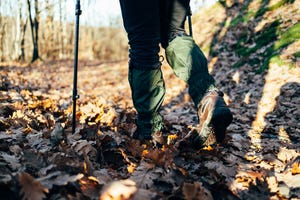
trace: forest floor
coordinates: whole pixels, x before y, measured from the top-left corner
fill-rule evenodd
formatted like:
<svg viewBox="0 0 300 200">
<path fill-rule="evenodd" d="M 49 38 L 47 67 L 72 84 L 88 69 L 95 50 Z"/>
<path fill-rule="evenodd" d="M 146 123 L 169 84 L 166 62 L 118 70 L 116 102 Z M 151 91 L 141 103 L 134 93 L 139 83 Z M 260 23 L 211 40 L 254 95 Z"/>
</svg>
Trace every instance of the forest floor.
<svg viewBox="0 0 300 200">
<path fill-rule="evenodd" d="M 62 61 L 32 66 L 2 66 L 0 71 L 2 80 L 0 99 L 1 103 L 0 116 L 0 173 L 1 194 L 6 195 L 7 199 L 15 199 L 21 194 L 30 199 L 41 199 L 45 196 L 49 199 L 98 199 L 101 194 L 104 200 L 109 195 L 124 195 L 123 200 L 130 196 L 134 199 L 194 199 L 280 199 L 300 197 L 300 151 L 299 132 L 300 72 L 298 67 L 293 69 L 272 65 L 266 73 L 258 74 L 252 73 L 245 69 L 223 69 L 216 74 L 218 84 L 225 93 L 225 98 L 234 115 L 234 122 L 229 126 L 225 142 L 217 147 L 182 151 L 177 150 L 173 144 L 197 126 L 197 116 L 187 92 L 185 83 L 174 76 L 170 68 L 164 64 L 163 68 L 167 91 L 165 101 L 161 112 L 164 117 L 167 132 L 171 135 L 170 144 L 161 149 L 151 149 L 130 138 L 135 129 L 135 112 L 132 105 L 130 91 L 127 81 L 127 62 L 102 64 L 80 62 L 78 77 L 78 90 L 79 94 L 77 116 L 78 121 L 75 135 L 71 135 L 71 126 L 72 62 Z"/>
<path fill-rule="evenodd" d="M 75 134 L 71 131 L 73 69 L 73 60 L 62 60 L 25 65 L 14 63 L 0 63 L 0 194 L 2 199 L 28 199 L 32 200 L 49 199 L 165 199 L 300 199 L 300 71 L 298 54 L 299 40 L 277 49 L 282 43 L 272 43 L 272 47 L 285 62 L 273 62 L 268 51 L 270 45 L 265 48 L 256 42 L 262 39 L 237 41 L 238 36 L 252 36 L 251 23 L 247 28 L 241 22 L 238 26 L 222 27 L 218 32 L 218 42 L 211 42 L 211 53 L 207 53 L 210 73 L 214 76 L 217 86 L 225 93 L 225 100 L 233 113 L 234 119 L 227 131 L 225 141 L 217 146 L 200 149 L 177 149 L 175 143 L 197 127 L 197 114 L 188 94 L 186 84 L 176 77 L 165 61 L 162 67 L 167 90 L 164 103 L 161 110 L 164 120 L 166 134 L 169 134 L 168 144 L 161 148 L 152 148 L 130 138 L 136 128 L 135 123 L 136 114 L 132 104 L 130 90 L 127 78 L 127 61 L 115 62 L 79 61 L 78 79 L 77 122 Z M 252 19 L 253 29 L 259 26 L 263 30 L 264 25 L 272 24 L 272 16 L 278 16 L 278 9 L 260 16 L 261 24 Z M 281 11 L 292 19 L 300 17 L 291 11 L 299 12 L 294 4 L 289 4 L 289 13 L 284 6 Z M 287 29 L 298 23 L 287 20 L 275 28 Z M 227 21 L 222 16 L 222 12 L 215 13 L 221 13 L 206 21 L 217 24 L 218 20 Z M 212 38 L 204 33 L 210 33 L 204 28 L 198 33 L 205 38 Z M 197 43 L 205 48 L 206 41 L 196 37 Z M 263 67 L 263 56 L 269 56 L 267 67 Z M 232 19 L 233 6 L 228 9 L 227 15 Z M 250 51 L 240 52 L 240 44 Z M 195 24 L 195 33 L 200 25 Z M 284 33 L 277 38 L 286 38 Z M 253 50 L 255 44 L 260 47 Z M 235 62 L 238 66 L 232 67 Z"/>
</svg>

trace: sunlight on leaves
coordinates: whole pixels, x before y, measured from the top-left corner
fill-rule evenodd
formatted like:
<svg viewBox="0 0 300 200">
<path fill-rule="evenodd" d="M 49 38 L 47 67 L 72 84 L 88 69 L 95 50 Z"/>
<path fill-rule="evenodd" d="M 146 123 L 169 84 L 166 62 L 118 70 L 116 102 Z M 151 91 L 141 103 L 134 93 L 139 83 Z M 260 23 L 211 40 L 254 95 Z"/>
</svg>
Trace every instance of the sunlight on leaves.
<svg viewBox="0 0 300 200">
<path fill-rule="evenodd" d="M 293 175 L 298 174 L 300 174 L 300 161 L 293 163 L 291 171 Z"/>
<path fill-rule="evenodd" d="M 168 146 L 169 145 L 175 142 L 175 141 L 178 137 L 177 134 L 170 134 L 169 136 L 168 134 L 167 141 Z"/>
<path fill-rule="evenodd" d="M 103 188 L 101 195 L 99 199 L 100 200 L 130 200 L 137 191 L 136 183 L 133 181 L 129 179 L 124 180 L 116 181 L 115 181 L 109 184 Z"/>
</svg>

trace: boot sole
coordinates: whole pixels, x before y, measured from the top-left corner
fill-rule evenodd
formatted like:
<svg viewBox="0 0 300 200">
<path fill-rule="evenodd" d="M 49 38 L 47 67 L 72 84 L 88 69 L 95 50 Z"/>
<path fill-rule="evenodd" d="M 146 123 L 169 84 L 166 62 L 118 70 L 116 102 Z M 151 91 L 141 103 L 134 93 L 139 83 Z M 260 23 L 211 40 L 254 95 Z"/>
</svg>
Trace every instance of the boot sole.
<svg viewBox="0 0 300 200">
<path fill-rule="evenodd" d="M 230 111 L 227 107 L 219 107 L 215 109 L 212 117 L 210 121 L 209 125 L 213 130 L 216 140 L 216 142 L 221 143 L 225 138 L 225 133 L 228 126 L 229 126 L 233 119 L 232 113 Z"/>
<path fill-rule="evenodd" d="M 221 143 L 224 140 L 227 127 L 229 126 L 233 119 L 232 114 L 228 108 L 226 107 L 219 107 L 214 110 L 212 117 L 205 123 L 200 131 L 199 135 L 196 139 L 195 143 L 195 146 L 203 146 L 201 147 L 209 146 L 213 145 L 217 143 Z M 206 139 L 205 135 L 207 135 Z"/>
</svg>

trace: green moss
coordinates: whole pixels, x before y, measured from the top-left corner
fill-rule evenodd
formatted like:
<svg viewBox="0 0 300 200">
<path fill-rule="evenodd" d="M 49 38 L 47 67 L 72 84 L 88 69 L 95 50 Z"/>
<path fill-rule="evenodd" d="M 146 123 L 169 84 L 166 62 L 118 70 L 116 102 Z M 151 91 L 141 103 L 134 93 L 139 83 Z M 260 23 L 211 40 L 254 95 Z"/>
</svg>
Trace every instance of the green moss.
<svg viewBox="0 0 300 200">
<path fill-rule="evenodd" d="M 280 23 L 277 21 L 273 21 L 269 26 L 265 28 L 260 32 L 253 36 L 253 38 L 255 42 L 255 46 L 251 48 L 247 48 L 242 45 L 246 42 L 247 34 L 246 36 L 242 36 L 238 42 L 236 52 L 241 56 L 248 56 L 264 46 L 271 43 L 277 39 L 277 35 Z"/>
<path fill-rule="evenodd" d="M 257 17 L 261 16 L 265 14 L 265 12 L 270 11 L 271 11 L 275 10 L 288 3 L 292 3 L 295 1 L 293 0 L 282 0 L 273 5 L 268 7 L 269 6 L 262 6 L 257 12 L 255 16 L 256 17 Z"/>
<path fill-rule="evenodd" d="M 279 65 L 293 65 L 288 62 L 281 59 L 280 56 L 283 48 L 300 39 L 300 24 L 299 22 L 293 26 L 286 30 L 281 30 L 281 23 L 280 18 L 262 28 L 261 32 L 255 32 L 245 31 L 239 38 L 235 46 L 234 45 L 234 50 L 240 58 L 233 66 L 235 68 L 239 67 L 247 63 L 255 67 L 260 66 L 257 72 L 262 72 L 267 69 L 270 63 L 276 63 Z M 283 6 L 288 3 L 293 3 L 295 0 L 281 0 L 271 6 L 268 6 L 270 2 L 269 0 L 261 0 L 261 7 L 257 10 L 248 10 L 249 2 L 252 2 L 248 0 L 243 7 L 238 15 L 230 21 L 226 21 L 222 26 L 228 26 L 229 29 L 233 28 L 233 29 L 241 23 L 247 23 L 250 21 L 261 20 L 257 18 L 263 15 L 268 11 L 272 11 L 277 9 Z M 294 58 L 293 59 L 300 56 L 300 51 L 296 52 L 298 53 L 293 54 Z M 213 41 L 214 45 L 218 41 Z"/>
<path fill-rule="evenodd" d="M 228 27 L 233 27 L 239 24 L 240 23 L 246 23 L 250 21 L 253 17 L 255 13 L 251 12 L 247 13 L 248 14 L 241 16 L 243 15 L 240 15 L 235 18 L 230 22 Z"/>
<path fill-rule="evenodd" d="M 300 51 L 299 51 L 293 54 L 294 59 L 295 58 L 296 58 L 300 57 Z"/>
<path fill-rule="evenodd" d="M 238 16 L 231 21 L 229 27 L 233 27 L 242 22 L 243 22 L 243 17 L 240 15 Z"/>
<path fill-rule="evenodd" d="M 274 48 L 274 50 L 277 50 L 281 48 L 285 47 L 299 39 L 300 39 L 300 22 L 298 22 L 298 23 L 291 27 L 289 29 L 282 33 L 282 34 L 279 40 L 275 43 Z"/>
<path fill-rule="evenodd" d="M 227 19 L 224 25 L 225 29 L 226 28 L 230 27 L 231 21 Z"/>
<path fill-rule="evenodd" d="M 269 62 L 272 63 L 277 63 L 279 65 L 284 65 L 285 63 L 280 57 L 278 54 L 276 55 L 275 55 L 271 57 Z"/>
</svg>

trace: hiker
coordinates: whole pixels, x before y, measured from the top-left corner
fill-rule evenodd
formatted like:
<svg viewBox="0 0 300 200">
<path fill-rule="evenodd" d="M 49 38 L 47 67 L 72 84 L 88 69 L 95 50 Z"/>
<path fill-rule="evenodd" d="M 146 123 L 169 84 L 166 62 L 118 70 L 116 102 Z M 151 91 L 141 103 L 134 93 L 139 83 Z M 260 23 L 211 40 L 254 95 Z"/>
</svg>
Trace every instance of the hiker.
<svg viewBox="0 0 300 200">
<path fill-rule="evenodd" d="M 164 48 L 167 61 L 172 68 L 177 77 L 185 81 L 189 87 L 188 91 L 198 111 L 199 125 L 197 133 L 190 136 L 194 145 L 199 148 L 206 145 L 211 145 L 222 141 L 225 136 L 225 130 L 232 120 L 232 115 L 225 103 L 223 99 L 223 93 L 216 88 L 213 77 L 208 72 L 207 60 L 201 50 L 195 43 L 192 37 L 188 36 L 184 28 L 186 17 L 189 11 L 189 0 L 149 0 L 145 1 L 137 0 L 120 0 L 123 22 L 129 41 L 129 67 L 128 78 L 131 89 L 133 103 L 137 113 L 137 129 L 132 138 L 144 141 L 153 141 L 155 145 L 160 145 L 164 144 L 164 138 L 162 133 L 163 125 L 163 119 L 159 112 L 161 106 L 163 102 L 165 93 L 165 86 L 161 69 L 161 65 L 159 53 L 160 49 L 159 44 Z"/>
</svg>

